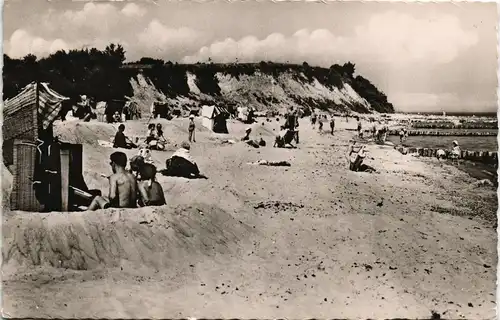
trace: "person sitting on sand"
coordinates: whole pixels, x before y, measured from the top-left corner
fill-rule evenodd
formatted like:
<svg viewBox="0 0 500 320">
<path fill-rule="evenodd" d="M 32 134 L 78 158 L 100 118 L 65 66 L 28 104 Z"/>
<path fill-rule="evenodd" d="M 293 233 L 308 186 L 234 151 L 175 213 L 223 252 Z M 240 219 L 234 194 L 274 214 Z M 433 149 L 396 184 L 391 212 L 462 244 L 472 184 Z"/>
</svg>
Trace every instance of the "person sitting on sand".
<svg viewBox="0 0 500 320">
<path fill-rule="evenodd" d="M 347 157 L 349 164 L 349 169 L 352 171 L 374 171 L 376 170 L 372 168 L 363 164 L 363 160 L 366 158 L 367 154 L 366 146 L 358 146 L 356 145 L 356 141 L 352 141 L 352 143 L 348 150 Z"/>
<path fill-rule="evenodd" d="M 98 196 L 93 199 L 87 210 L 94 211 L 100 209 L 105 209 L 110 207 L 117 208 L 137 208 L 137 182 L 135 176 L 126 170 L 125 168 L 127 164 L 127 156 L 122 152 L 115 152 L 110 155 L 110 163 L 113 173 L 109 178 L 109 196 L 107 197 Z"/>
<path fill-rule="evenodd" d="M 156 181 L 156 166 L 149 166 L 148 168 L 144 167 L 141 171 L 141 178 L 138 184 L 139 196 L 138 203 L 140 207 L 149 206 L 161 206 L 166 204 L 166 202 L 163 189 L 160 183 Z"/>
<path fill-rule="evenodd" d="M 145 142 L 149 145 L 151 141 L 156 140 L 155 127 L 156 126 L 152 123 L 148 125 L 148 127 L 147 134 Z"/>
<path fill-rule="evenodd" d="M 162 126 L 159 122 L 156 126 L 156 136 L 158 140 L 162 142 L 166 142 L 166 138 L 164 137 L 164 133 L 162 127 Z"/>
<path fill-rule="evenodd" d="M 165 150 L 166 138 L 165 138 L 163 133 L 162 126 L 159 122 L 156 126 L 156 132 L 155 139 L 157 140 L 152 140 L 156 142 L 154 143 L 152 143 L 151 148 L 154 150 L 158 150 L 162 151 Z"/>
<path fill-rule="evenodd" d="M 150 172 L 153 170 L 153 166 L 156 169 L 155 165 L 151 162 L 146 162 L 143 156 L 139 155 L 135 156 L 130 159 L 130 172 L 137 178 L 135 179 L 141 180 L 143 176 L 150 176 Z"/>
<path fill-rule="evenodd" d="M 154 150 L 164 150 L 164 144 L 160 142 L 155 124 L 149 124 L 146 138 L 145 142 L 147 146 L 147 148 Z M 163 135 L 162 131 L 160 125 L 160 130 L 162 135 Z"/>
<path fill-rule="evenodd" d="M 437 150 L 436 155 L 436 156 L 439 160 L 447 158 L 446 157 L 446 152 L 444 150 L 441 149 Z"/>
<path fill-rule="evenodd" d="M 278 135 L 275 140 L 274 147 L 283 148 L 287 146 L 285 145 L 288 145 L 293 148 L 295 148 L 296 147 L 292 145 L 292 142 L 294 138 L 294 131 L 292 130 L 287 129 L 285 126 L 281 126 L 280 131 Z"/>
<path fill-rule="evenodd" d="M 117 123 L 121 123 L 122 122 L 122 118 L 119 112 L 117 111 L 116 110 L 113 116 L 113 121 Z"/>
<path fill-rule="evenodd" d="M 149 149 L 145 148 L 141 148 L 139 151 L 138 156 L 142 157 L 142 158 L 144 161 L 144 163 L 148 163 L 153 164 L 154 162 L 152 159 L 151 152 Z"/>
<path fill-rule="evenodd" d="M 131 141 L 128 137 L 126 137 L 124 133 L 125 129 L 125 125 L 124 124 L 120 124 L 118 128 L 118 131 L 115 136 L 113 143 L 113 148 L 123 148 L 128 149 L 137 148 L 137 145 Z"/>
<path fill-rule="evenodd" d="M 246 135 L 240 140 L 242 141 L 246 141 L 250 139 L 249 137 L 252 130 L 250 127 L 248 127 L 245 132 L 246 132 Z"/>
</svg>

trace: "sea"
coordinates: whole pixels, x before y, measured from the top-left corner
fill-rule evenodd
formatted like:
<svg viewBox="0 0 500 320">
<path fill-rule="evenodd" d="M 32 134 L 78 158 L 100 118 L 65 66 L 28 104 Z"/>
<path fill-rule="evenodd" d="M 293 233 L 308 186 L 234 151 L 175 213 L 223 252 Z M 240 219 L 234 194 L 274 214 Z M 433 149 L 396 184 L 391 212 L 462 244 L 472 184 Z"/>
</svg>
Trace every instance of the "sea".
<svg viewBox="0 0 500 320">
<path fill-rule="evenodd" d="M 469 136 L 451 135 L 449 136 L 409 136 L 403 143 L 404 146 L 422 148 L 432 148 L 451 149 L 455 140 L 459 143 L 461 150 L 478 151 L 498 151 L 498 143 L 497 136 Z M 489 179 L 494 185 L 498 187 L 498 178 L 497 169 L 493 166 L 481 163 L 469 161 L 463 161 L 458 164 L 449 162 L 459 169 L 478 179 Z M 493 112 L 476 113 L 456 112 L 447 112 L 446 116 L 494 118 L 497 118 L 497 114 Z M 496 132 L 498 136 L 498 130 L 488 129 L 428 129 L 434 131 L 457 132 L 470 131 L 481 132 L 479 131 Z M 395 144 L 400 144 L 400 140 L 399 136 L 388 136 L 387 139 Z M 421 115 L 442 115 L 442 113 L 421 113 Z"/>
<path fill-rule="evenodd" d="M 469 136 L 452 135 L 448 136 L 408 136 L 402 145 L 409 147 L 451 149 L 453 146 L 453 141 L 457 141 L 462 150 L 477 151 L 497 151 L 498 147 L 497 136 Z M 433 129 L 432 131 L 460 132 L 467 131 L 486 131 L 491 132 L 496 130 L 479 129 L 475 130 L 437 129 Z M 400 140 L 399 136 L 388 136 L 387 139 L 395 144 L 400 144 Z"/>
<path fill-rule="evenodd" d="M 451 149 L 453 141 L 456 140 L 459 144 L 462 150 L 479 151 L 497 151 L 498 147 L 497 136 L 469 136 L 451 135 L 449 136 L 409 136 L 403 144 L 404 145 L 409 147 L 426 148 L 434 148 Z M 447 112 L 447 116 L 467 117 L 476 118 L 497 118 L 497 112 Z M 470 131 L 479 132 L 483 131 L 490 132 L 498 132 L 498 130 L 488 129 L 428 129 L 433 131 L 452 132 L 465 132 Z M 391 136 L 387 139 L 395 144 L 399 144 L 399 136 Z M 442 112 L 429 112 L 427 113 L 418 113 L 421 115 L 442 115 Z M 406 113 L 409 114 L 418 114 L 416 113 Z M 426 130 L 424 129 L 415 129 L 418 130 Z"/>
<path fill-rule="evenodd" d="M 446 112 L 447 117 L 448 116 L 465 117 L 473 117 L 492 118 L 496 118 L 497 116 L 497 112 Z M 429 115 L 438 116 L 444 114 L 441 112 L 427 112 L 417 113 L 408 112 L 403 114 L 410 114 Z"/>
</svg>

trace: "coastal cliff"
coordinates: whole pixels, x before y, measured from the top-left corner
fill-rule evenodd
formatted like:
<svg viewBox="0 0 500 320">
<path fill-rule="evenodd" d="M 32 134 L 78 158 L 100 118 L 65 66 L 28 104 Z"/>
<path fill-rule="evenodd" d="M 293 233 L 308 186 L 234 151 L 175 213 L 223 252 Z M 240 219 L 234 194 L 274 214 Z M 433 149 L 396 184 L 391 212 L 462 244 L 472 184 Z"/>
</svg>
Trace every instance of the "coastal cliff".
<svg viewBox="0 0 500 320">
<path fill-rule="evenodd" d="M 97 101 L 109 101 L 114 100 L 125 101 L 126 97 L 139 98 L 141 110 L 148 114 L 151 99 L 161 99 L 186 110 L 206 103 L 233 106 L 241 105 L 254 107 L 259 112 L 279 112 L 291 106 L 297 107 L 314 108 L 328 112 L 393 113 L 394 108 L 385 94 L 367 79 L 357 73 L 354 63 L 348 62 L 341 65 L 335 64 L 327 68 L 311 66 L 305 62 L 299 65 L 269 62 L 217 64 L 213 63 L 181 64 L 146 57 L 134 62 L 125 62 L 125 51 L 121 46 L 110 45 L 104 50 L 91 49 L 64 51 L 59 51 L 45 58 L 39 59 L 32 55 L 19 59 L 13 59 L 4 54 L 4 99 L 15 96 L 24 86 L 36 80 L 49 83 L 54 90 L 73 99 L 85 94 Z"/>
</svg>

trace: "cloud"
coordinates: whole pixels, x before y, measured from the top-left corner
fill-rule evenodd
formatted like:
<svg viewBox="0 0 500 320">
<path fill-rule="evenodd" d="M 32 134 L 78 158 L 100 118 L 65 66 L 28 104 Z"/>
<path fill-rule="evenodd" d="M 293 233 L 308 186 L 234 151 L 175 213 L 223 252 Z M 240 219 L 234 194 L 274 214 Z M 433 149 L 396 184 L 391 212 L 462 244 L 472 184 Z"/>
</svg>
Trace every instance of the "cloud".
<svg viewBox="0 0 500 320">
<path fill-rule="evenodd" d="M 118 43 L 127 48 L 129 43 L 117 38 L 101 39 L 103 38 L 86 39 L 88 40 L 82 39 L 71 42 L 66 41 L 60 38 L 51 39 L 47 39 L 33 35 L 29 32 L 22 29 L 17 29 L 12 35 L 4 44 L 4 52 L 12 58 L 21 58 L 29 54 L 33 54 L 39 57 L 44 57 L 61 50 L 66 51 L 79 48 L 96 48 L 101 50 L 111 43 Z"/>
<path fill-rule="evenodd" d="M 443 15 L 430 20 L 417 19 L 409 15 L 393 12 L 373 16 L 366 24 L 356 28 L 354 34 L 346 37 L 336 35 L 325 29 L 317 29 L 312 31 L 303 29 L 290 36 L 286 36 L 282 34 L 272 34 L 262 40 L 249 36 L 236 40 L 229 38 L 222 41 L 215 42 L 208 46 L 201 48 L 197 54 L 185 57 L 184 62 L 206 61 L 210 57 L 213 61 L 228 62 L 233 61 L 237 58 L 241 61 L 257 62 L 263 60 L 299 62 L 306 61 L 313 64 L 326 65 L 347 60 L 358 62 L 391 64 L 394 68 L 423 61 L 438 64 L 451 62 L 456 58 L 460 51 L 476 44 L 478 40 L 476 34 L 462 29 L 459 22 L 455 17 Z"/>
<path fill-rule="evenodd" d="M 189 28 L 168 28 L 156 19 L 151 21 L 148 25 L 137 37 L 139 47 L 144 51 L 155 57 L 172 60 L 181 59 L 185 54 L 194 52 L 199 49 L 200 45 L 204 40 L 202 33 Z"/>
<path fill-rule="evenodd" d="M 117 25 L 120 18 L 120 12 L 117 7 L 111 4 L 107 3 L 96 4 L 92 2 L 89 2 L 84 5 L 83 9 L 78 11 L 68 10 L 59 15 L 59 19 L 50 21 L 58 30 L 63 30 L 65 25 L 74 28 L 86 28 L 99 31 L 102 33 L 109 33 L 113 27 Z"/>
<path fill-rule="evenodd" d="M 112 42 L 119 43 L 127 48 L 129 43 L 137 43 L 135 30 L 142 30 L 140 19 L 146 14 L 146 9 L 134 3 L 128 3 L 121 9 L 117 6 L 107 3 L 98 3 L 88 2 L 79 10 L 72 10 L 58 11 L 50 8 L 45 15 L 40 15 L 41 20 L 39 24 L 34 23 L 33 26 L 27 26 L 15 31 L 5 43 L 5 52 L 10 56 L 16 58 L 22 57 L 30 53 L 42 57 L 46 56 L 59 50 L 79 49 L 85 47 L 93 47 L 102 49 Z M 144 27 L 147 22 L 141 23 Z"/>
<path fill-rule="evenodd" d="M 140 17 L 144 16 L 147 12 L 146 9 L 143 8 L 134 3 L 128 3 L 121 11 L 122 14 L 128 17 Z"/>
<path fill-rule="evenodd" d="M 58 39 L 47 40 L 41 37 L 37 37 L 22 29 L 18 29 L 11 35 L 10 39 L 6 42 L 5 51 L 11 58 L 21 58 L 31 53 L 37 56 L 44 56 L 58 51 L 59 50 L 67 50 L 71 48 L 71 46 L 63 40 L 58 38 Z"/>
</svg>

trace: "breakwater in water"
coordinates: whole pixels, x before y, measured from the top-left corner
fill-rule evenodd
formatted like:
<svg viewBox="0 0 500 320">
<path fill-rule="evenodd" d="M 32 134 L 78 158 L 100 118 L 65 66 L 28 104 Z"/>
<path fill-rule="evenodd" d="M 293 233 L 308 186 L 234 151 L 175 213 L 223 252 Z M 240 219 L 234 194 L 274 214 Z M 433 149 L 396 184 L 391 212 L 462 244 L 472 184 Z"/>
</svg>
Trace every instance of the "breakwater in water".
<svg viewBox="0 0 500 320">
<path fill-rule="evenodd" d="M 497 129 L 498 125 L 497 121 L 489 120 L 491 121 L 464 122 L 458 123 L 451 121 L 418 121 L 412 122 L 412 127 L 419 129 Z"/>
<path fill-rule="evenodd" d="M 490 165 L 497 166 L 498 162 L 498 152 L 486 151 L 478 151 L 462 150 L 460 158 L 466 160 L 474 161 L 475 162 L 479 162 Z M 436 157 L 436 152 L 441 149 L 435 148 L 426 148 L 406 147 L 399 145 L 394 147 L 398 151 L 403 154 L 417 154 L 423 157 Z M 446 158 L 450 158 L 451 150 L 444 150 L 446 154 Z"/>
<path fill-rule="evenodd" d="M 494 131 L 446 131 L 426 130 L 408 130 L 408 136 L 497 136 L 498 132 Z M 390 130 L 388 135 L 399 135 L 400 130 Z"/>
</svg>

